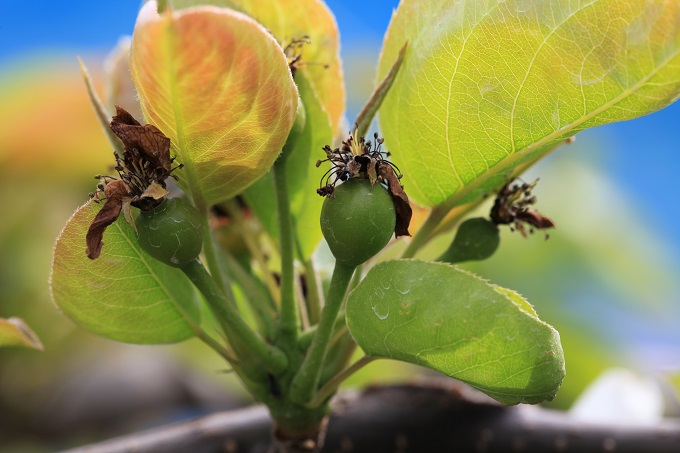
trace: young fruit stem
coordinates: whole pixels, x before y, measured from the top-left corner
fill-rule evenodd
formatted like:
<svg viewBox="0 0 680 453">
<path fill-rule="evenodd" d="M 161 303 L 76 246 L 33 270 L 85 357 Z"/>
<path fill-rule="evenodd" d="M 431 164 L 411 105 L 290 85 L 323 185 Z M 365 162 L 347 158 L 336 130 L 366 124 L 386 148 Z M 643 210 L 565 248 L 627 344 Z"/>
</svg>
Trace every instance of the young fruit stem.
<svg viewBox="0 0 680 453">
<path fill-rule="evenodd" d="M 266 338 L 272 338 L 276 332 L 277 327 L 275 322 L 276 314 L 276 308 L 273 303 L 267 290 L 258 285 L 259 281 L 255 277 L 245 270 L 239 262 L 230 254 L 225 252 L 224 262 L 230 275 L 237 281 L 245 297 L 248 301 L 250 310 L 253 315 L 261 333 Z"/>
<path fill-rule="evenodd" d="M 234 299 L 227 273 L 222 271 L 222 269 L 217 258 L 214 241 L 211 229 L 207 221 L 207 216 L 203 216 L 206 220 L 203 224 L 204 233 L 203 250 L 211 275 L 221 291 L 225 293 L 228 301 L 235 307 Z"/>
<path fill-rule="evenodd" d="M 235 308 L 234 298 L 226 274 L 222 271 L 217 259 L 212 231 L 208 220 L 209 212 L 209 208 L 201 196 L 195 192 L 191 194 L 196 208 L 201 214 L 201 219 L 203 231 L 203 251 L 208 267 L 213 278 L 222 292 L 224 292 L 228 299 Z"/>
<path fill-rule="evenodd" d="M 278 349 L 268 344 L 243 320 L 232 301 L 228 301 L 226 296 L 220 289 L 198 259 L 181 268 L 196 287 L 200 290 L 223 329 L 225 334 L 237 352 L 239 358 L 243 361 L 253 358 L 270 373 L 279 373 L 287 367 L 288 361 L 284 353 Z"/>
<path fill-rule="evenodd" d="M 314 396 L 307 405 L 308 407 L 313 408 L 320 406 L 325 401 L 336 392 L 342 382 L 369 363 L 378 358 L 366 355 L 365 355 L 348 367 L 338 373 L 329 380 Z"/>
<path fill-rule="evenodd" d="M 246 221 L 238 205 L 233 199 L 224 203 L 222 206 L 227 212 L 231 219 L 233 219 L 236 227 L 239 231 L 249 252 L 259 267 L 266 287 L 276 308 L 280 305 L 280 296 L 278 286 L 267 263 L 267 260 L 263 254 L 261 245 L 255 241 L 255 235 L 251 233 L 246 223 Z"/>
<path fill-rule="evenodd" d="M 274 163 L 273 172 L 279 230 L 279 237 L 281 260 L 281 296 L 280 331 L 280 338 L 287 347 L 293 347 L 296 343 L 299 326 L 298 309 L 295 297 L 295 285 L 293 239 L 292 222 L 288 192 L 288 185 L 286 175 L 286 156 L 282 156 Z"/>
<path fill-rule="evenodd" d="M 345 264 L 341 262 L 336 262 L 324 308 L 323 308 L 318 326 L 310 347 L 300 369 L 292 381 L 290 392 L 290 399 L 299 404 L 305 404 L 311 400 L 318 386 L 321 372 L 336 319 L 341 307 L 346 291 L 357 266 Z"/>
<path fill-rule="evenodd" d="M 320 286 L 319 277 L 315 267 L 313 259 L 309 258 L 308 260 L 304 261 L 303 266 L 304 264 L 305 277 L 307 285 L 307 308 L 309 316 L 310 325 L 316 325 L 319 320 L 323 297 L 322 296 Z"/>
<path fill-rule="evenodd" d="M 437 234 L 438 227 L 450 211 L 461 204 L 462 201 L 491 178 L 498 173 L 490 171 L 466 185 L 447 200 L 441 204 L 433 208 L 425 222 L 421 228 L 416 234 L 402 256 L 402 258 L 410 258 L 414 257 L 418 250 Z M 512 173 L 513 177 L 520 174 L 560 146 L 574 142 L 572 137 L 565 140 L 560 141 L 536 158 L 518 166 Z M 509 157 L 515 160 L 521 157 L 518 153 Z M 502 165 L 497 165 L 498 168 L 506 168 Z"/>
</svg>

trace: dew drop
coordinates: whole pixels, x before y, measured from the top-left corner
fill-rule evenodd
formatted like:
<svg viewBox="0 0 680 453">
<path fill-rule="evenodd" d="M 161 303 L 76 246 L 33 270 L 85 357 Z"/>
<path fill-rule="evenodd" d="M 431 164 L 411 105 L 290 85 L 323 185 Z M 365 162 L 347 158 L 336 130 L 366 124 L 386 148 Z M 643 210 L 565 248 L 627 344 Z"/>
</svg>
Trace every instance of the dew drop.
<svg viewBox="0 0 680 453">
<path fill-rule="evenodd" d="M 385 313 L 381 313 L 378 309 L 377 306 L 372 306 L 372 309 L 375 314 L 380 320 L 384 320 L 388 318 L 390 310 L 388 305 L 387 310 Z"/>
</svg>

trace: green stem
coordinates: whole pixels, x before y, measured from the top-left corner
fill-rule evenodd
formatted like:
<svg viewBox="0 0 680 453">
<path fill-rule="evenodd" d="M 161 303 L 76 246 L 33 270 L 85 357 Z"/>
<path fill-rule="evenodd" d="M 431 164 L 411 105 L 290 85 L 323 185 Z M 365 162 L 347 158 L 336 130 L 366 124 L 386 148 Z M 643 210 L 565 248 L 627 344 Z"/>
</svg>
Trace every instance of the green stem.
<svg viewBox="0 0 680 453">
<path fill-rule="evenodd" d="M 463 219 L 466 216 L 472 211 L 480 206 L 485 200 L 483 196 L 471 202 L 457 207 L 451 210 L 449 215 L 439 225 L 431 235 L 432 238 L 453 230 Z"/>
<path fill-rule="evenodd" d="M 289 398 L 300 405 L 308 402 L 318 387 L 319 380 L 326 354 L 337 316 L 341 307 L 348 285 L 357 266 L 336 262 L 324 308 L 321 313 L 320 321 L 310 347 L 300 368 L 292 381 Z"/>
<path fill-rule="evenodd" d="M 279 288 L 267 264 L 267 261 L 262 251 L 262 246 L 254 241 L 254 235 L 250 230 L 240 208 L 233 199 L 222 204 L 222 206 L 227 212 L 230 217 L 234 222 L 248 250 L 260 269 L 264 283 L 274 303 L 272 308 L 278 307 L 279 303 Z"/>
<path fill-rule="evenodd" d="M 298 337 L 298 346 L 300 350 L 306 350 L 311 343 L 316 333 L 317 329 L 317 325 L 314 325 L 309 328 L 301 333 Z"/>
<path fill-rule="evenodd" d="M 336 392 L 342 382 L 369 363 L 377 359 L 376 357 L 365 355 L 348 367 L 338 373 L 329 380 L 313 397 L 306 406 L 310 408 L 315 408 L 319 406 L 323 403 Z"/>
<path fill-rule="evenodd" d="M 230 284 L 227 278 L 226 273 L 222 271 L 218 261 L 215 249 L 212 231 L 206 217 L 208 216 L 204 216 L 206 220 L 203 225 L 204 235 L 203 251 L 206 259 L 207 265 L 211 275 L 222 292 L 224 292 L 231 303 L 234 303 L 234 299 Z"/>
<path fill-rule="evenodd" d="M 288 361 L 284 353 L 277 348 L 267 343 L 245 322 L 236 309 L 233 303 L 230 303 L 198 259 L 194 260 L 181 269 L 202 293 L 221 326 L 225 334 L 242 359 L 253 358 L 268 371 L 272 373 L 279 373 L 287 367 Z"/>
<path fill-rule="evenodd" d="M 225 273 L 222 271 L 217 258 L 214 246 L 214 240 L 209 221 L 209 207 L 201 197 L 194 194 L 193 199 L 197 210 L 202 214 L 202 227 L 204 232 L 203 239 L 203 251 L 208 267 L 210 274 L 217 284 L 222 292 L 226 295 L 229 301 L 235 307 L 234 299 L 230 284 Z"/>
<path fill-rule="evenodd" d="M 238 361 L 229 349 L 209 335 L 198 323 L 194 321 L 192 317 L 188 315 L 182 306 L 176 304 L 176 307 L 182 314 L 185 320 L 196 336 L 199 339 L 205 344 L 214 350 L 230 364 L 231 364 L 233 368 Z"/>
<path fill-rule="evenodd" d="M 347 331 L 343 335 L 339 337 L 335 344 L 331 344 L 329 348 L 329 353 L 333 356 L 329 356 L 324 365 L 321 375 L 320 382 L 322 385 L 348 365 L 352 359 L 356 350 L 357 345 Z"/>
<path fill-rule="evenodd" d="M 248 302 L 248 307 L 252 313 L 260 329 L 260 332 L 264 334 L 266 338 L 272 338 L 276 332 L 275 320 L 276 314 L 268 292 L 262 283 L 245 270 L 239 262 L 230 253 L 224 253 L 224 261 L 232 279 L 238 283 Z"/>
<path fill-rule="evenodd" d="M 343 320 L 343 324 L 338 326 L 334 330 L 334 334 L 329 343 L 329 347 L 333 347 L 348 331 L 348 326 L 347 328 L 345 317 L 343 316 L 339 316 L 338 318 Z"/>
<path fill-rule="evenodd" d="M 322 299 L 321 286 L 319 280 L 318 274 L 314 265 L 313 259 L 311 258 L 303 262 L 307 287 L 307 306 L 310 325 L 315 325 L 319 322 L 322 303 Z"/>
<path fill-rule="evenodd" d="M 281 262 L 281 307 L 279 324 L 281 339 L 287 344 L 295 344 L 299 328 L 298 309 L 295 296 L 295 284 L 293 234 L 292 221 L 286 174 L 286 156 L 281 156 L 275 163 L 272 170 L 274 179 L 274 185 L 276 196 L 276 202 L 279 227 L 279 239 Z"/>
<path fill-rule="evenodd" d="M 226 348 L 200 328 L 194 329 L 194 326 L 192 325 L 192 330 L 194 330 L 196 337 L 209 347 L 215 351 L 230 364 L 234 367 L 239 362 L 236 358 L 232 356 Z"/>
<path fill-rule="evenodd" d="M 308 329 L 301 333 L 298 338 L 298 348 L 301 350 L 306 350 L 311 343 L 316 333 L 319 324 L 312 326 Z M 337 317 L 334 324 L 333 330 L 334 334 L 332 339 L 329 344 L 329 348 L 333 346 L 334 343 L 338 337 L 338 332 L 343 333 L 347 331 L 346 321 L 344 313 L 341 311 Z"/>
</svg>

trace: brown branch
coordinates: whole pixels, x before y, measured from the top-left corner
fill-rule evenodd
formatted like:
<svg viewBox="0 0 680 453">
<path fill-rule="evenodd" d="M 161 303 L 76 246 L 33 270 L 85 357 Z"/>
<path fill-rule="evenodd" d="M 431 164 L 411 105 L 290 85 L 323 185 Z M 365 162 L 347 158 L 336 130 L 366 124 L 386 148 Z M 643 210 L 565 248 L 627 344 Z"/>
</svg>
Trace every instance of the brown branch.
<svg viewBox="0 0 680 453">
<path fill-rule="evenodd" d="M 348 452 L 390 453 L 399 452 L 537 452 L 643 452 L 668 453 L 680 451 L 680 421 L 665 421 L 655 426 L 592 424 L 570 419 L 565 413 L 531 406 L 504 407 L 457 382 L 444 385 L 412 385 L 373 387 L 358 393 L 346 393 L 336 398 L 323 453 Z M 213 415 L 72 450 L 68 453 L 187 452 L 239 452 L 264 453 L 268 451 L 271 426 L 265 407 L 256 407 Z"/>
</svg>

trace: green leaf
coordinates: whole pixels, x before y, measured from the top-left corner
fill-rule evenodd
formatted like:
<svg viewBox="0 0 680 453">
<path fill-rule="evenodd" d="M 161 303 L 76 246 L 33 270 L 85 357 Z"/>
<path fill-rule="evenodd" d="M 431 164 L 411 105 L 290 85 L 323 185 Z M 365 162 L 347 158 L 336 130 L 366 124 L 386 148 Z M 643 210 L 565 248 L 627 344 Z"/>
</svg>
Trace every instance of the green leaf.
<svg viewBox="0 0 680 453">
<path fill-rule="evenodd" d="M 366 354 L 400 360 L 434 369 L 467 383 L 505 404 L 536 403 L 553 398 L 565 374 L 565 366 L 558 332 L 539 319 L 530 304 L 515 292 L 490 284 L 478 277 L 447 264 L 410 260 L 395 260 L 381 263 L 372 268 L 363 281 L 348 296 L 346 317 L 350 332 Z"/>
<path fill-rule="evenodd" d="M 296 237 L 303 259 L 309 258 L 320 242 L 322 235 L 319 223 L 320 214 L 324 199 L 316 193 L 323 170 L 316 167 L 316 160 L 326 157 L 322 150 L 323 146 L 332 142 L 332 130 L 329 117 L 304 73 L 297 73 L 296 78 L 301 98 L 305 108 L 307 118 L 304 130 L 287 160 L 286 167 L 289 193 L 291 200 L 291 210 L 294 220 Z M 278 226 L 273 177 L 270 172 L 246 190 L 244 194 L 248 203 L 262 223 L 269 234 L 274 238 L 278 238 Z"/>
<path fill-rule="evenodd" d="M 215 204 L 232 198 L 266 173 L 282 149 L 297 114 L 298 93 L 290 72 L 287 59 L 278 43 L 266 29 L 246 15 L 229 9 L 209 6 L 189 8 L 157 14 L 155 2 L 149 1 L 141 9 L 134 31 L 130 62 L 130 68 L 146 119 L 171 139 L 173 153 L 185 166 L 179 182 L 201 204 Z"/>
<path fill-rule="evenodd" d="M 409 50 L 398 76 L 380 111 L 380 122 L 387 146 L 394 151 L 393 158 L 405 175 L 403 181 L 411 198 L 431 207 L 446 202 L 456 204 L 469 195 L 489 191 L 515 166 L 541 156 L 560 142 L 586 128 L 645 115 L 667 106 L 680 96 L 680 2 L 667 0 L 600 0 L 596 1 L 464 0 L 402 0 L 390 23 L 379 64 L 378 81 L 386 74 L 404 43 L 409 41 Z"/>
<path fill-rule="evenodd" d="M 199 320 L 199 311 L 191 284 L 181 271 L 161 263 L 146 255 L 139 247 L 133 230 L 122 217 L 109 227 L 104 234 L 104 246 L 101 256 L 95 260 L 90 260 L 85 253 L 85 235 L 90 224 L 99 209 L 99 204 L 89 202 L 75 212 L 60 235 L 55 246 L 50 283 L 53 301 L 70 318 L 81 327 L 99 335 L 122 342 L 142 344 L 169 343 L 181 341 L 193 336 L 192 326 Z"/>
<path fill-rule="evenodd" d="M 0 318 L 0 347 L 15 346 L 21 346 L 43 351 L 44 349 L 40 340 L 30 327 L 20 318 L 12 317 L 7 319 L 3 318 Z"/>
</svg>

